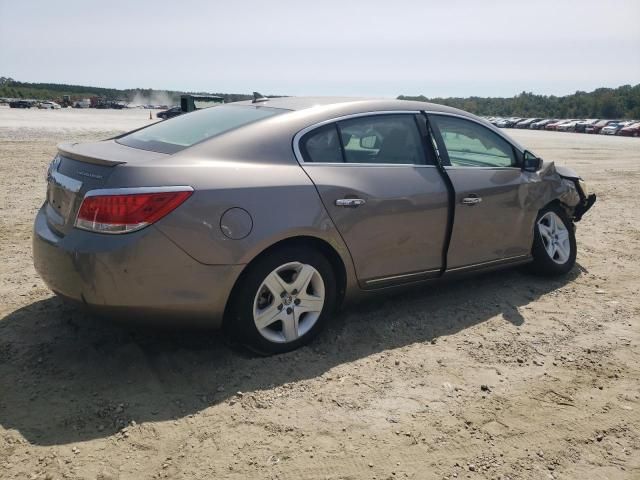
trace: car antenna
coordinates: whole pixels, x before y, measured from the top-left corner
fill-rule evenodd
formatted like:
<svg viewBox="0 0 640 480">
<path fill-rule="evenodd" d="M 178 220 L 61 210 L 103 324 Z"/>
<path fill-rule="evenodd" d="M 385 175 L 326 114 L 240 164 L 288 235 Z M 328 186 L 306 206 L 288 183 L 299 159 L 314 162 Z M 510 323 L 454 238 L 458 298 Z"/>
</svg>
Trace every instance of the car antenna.
<svg viewBox="0 0 640 480">
<path fill-rule="evenodd" d="M 267 102 L 269 99 L 258 92 L 253 91 L 253 99 L 252 103 Z"/>
</svg>

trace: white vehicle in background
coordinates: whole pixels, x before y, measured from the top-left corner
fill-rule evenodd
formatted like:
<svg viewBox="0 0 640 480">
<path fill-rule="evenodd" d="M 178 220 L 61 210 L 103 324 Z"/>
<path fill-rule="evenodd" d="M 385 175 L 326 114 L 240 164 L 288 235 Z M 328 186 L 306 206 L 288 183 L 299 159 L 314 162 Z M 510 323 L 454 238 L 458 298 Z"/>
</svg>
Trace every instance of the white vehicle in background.
<svg viewBox="0 0 640 480">
<path fill-rule="evenodd" d="M 60 109 L 61 107 L 58 103 L 51 101 L 50 101 L 39 102 L 38 107 L 40 109 Z"/>
<path fill-rule="evenodd" d="M 563 123 L 562 123 L 556 126 L 556 131 L 563 131 L 567 132 L 571 131 L 575 131 L 576 124 L 580 122 L 580 120 L 574 119 Z"/>
<path fill-rule="evenodd" d="M 90 99 L 84 99 L 76 101 L 75 101 L 73 105 L 74 108 L 88 108 L 91 106 L 91 102 Z"/>
<path fill-rule="evenodd" d="M 629 125 L 635 123 L 632 121 L 626 121 L 622 122 L 617 122 L 611 123 L 603 128 L 599 133 L 606 135 L 618 135 L 618 132 L 623 128 Z"/>
</svg>

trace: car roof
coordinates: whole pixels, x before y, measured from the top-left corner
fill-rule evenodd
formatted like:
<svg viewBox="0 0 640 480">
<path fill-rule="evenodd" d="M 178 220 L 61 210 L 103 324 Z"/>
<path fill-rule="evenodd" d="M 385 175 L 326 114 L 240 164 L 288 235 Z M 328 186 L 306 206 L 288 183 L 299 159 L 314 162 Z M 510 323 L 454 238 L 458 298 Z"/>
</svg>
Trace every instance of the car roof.
<svg viewBox="0 0 640 480">
<path fill-rule="evenodd" d="M 242 101 L 232 103 L 235 105 L 244 105 L 261 106 L 299 111 L 319 107 L 340 107 L 341 110 L 353 110 L 349 113 L 356 113 L 372 111 L 415 110 L 425 110 L 435 112 L 440 112 L 453 113 L 468 116 L 474 116 L 467 112 L 442 105 L 427 102 L 417 101 L 382 98 L 344 97 L 328 96 L 330 97 L 312 96 L 305 97 L 286 97 L 268 98 L 268 100 L 255 103 L 251 100 Z"/>
<path fill-rule="evenodd" d="M 279 109 L 286 110 L 280 115 L 275 115 L 257 122 L 252 122 L 240 128 L 229 131 L 187 148 L 185 152 L 191 151 L 195 154 L 236 157 L 242 156 L 238 146 L 243 145 L 249 150 L 259 148 L 264 156 L 268 150 L 272 153 L 280 151 L 279 156 L 272 157 L 276 161 L 291 150 L 292 139 L 306 129 L 319 127 L 327 122 L 331 122 L 354 115 L 382 112 L 416 112 L 421 111 L 454 115 L 472 120 L 483 125 L 505 139 L 519 150 L 524 152 L 524 147 L 485 119 L 459 109 L 427 102 L 386 98 L 338 97 L 310 97 L 281 97 L 255 102 L 251 100 L 228 103 L 228 107 L 236 106 Z M 268 144 L 272 144 L 272 150 L 264 147 Z"/>
</svg>

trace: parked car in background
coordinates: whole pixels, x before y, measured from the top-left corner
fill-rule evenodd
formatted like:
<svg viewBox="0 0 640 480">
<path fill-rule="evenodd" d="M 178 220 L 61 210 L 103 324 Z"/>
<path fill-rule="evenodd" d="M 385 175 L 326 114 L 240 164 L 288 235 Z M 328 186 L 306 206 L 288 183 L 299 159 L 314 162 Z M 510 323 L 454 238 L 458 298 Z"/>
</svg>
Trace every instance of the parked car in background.
<svg viewBox="0 0 640 480">
<path fill-rule="evenodd" d="M 628 124 L 625 123 L 627 122 L 614 122 L 609 124 L 601 129 L 600 134 L 609 135 L 617 135 L 618 131 L 619 131 Z"/>
<path fill-rule="evenodd" d="M 181 108 L 180 106 L 176 106 L 163 111 L 159 112 L 156 114 L 157 118 L 164 119 L 166 119 L 174 117 L 180 115 L 184 113 Z"/>
<path fill-rule="evenodd" d="M 119 109 L 117 110 L 123 109 L 127 107 L 126 103 L 122 101 L 113 100 L 109 100 L 102 98 L 98 98 L 100 99 L 93 100 L 93 108 L 100 109 Z"/>
<path fill-rule="evenodd" d="M 571 132 L 575 130 L 575 127 L 579 120 L 573 119 L 568 121 L 558 124 L 555 129 L 557 131 Z"/>
<path fill-rule="evenodd" d="M 51 101 L 50 101 L 39 102 L 38 107 L 40 109 L 60 109 L 61 107 L 58 103 Z"/>
<path fill-rule="evenodd" d="M 520 117 L 509 117 L 511 118 L 506 118 L 501 120 L 497 122 L 496 126 L 500 128 L 511 128 L 518 122 L 523 119 Z"/>
<path fill-rule="evenodd" d="M 639 137 L 640 135 L 640 122 L 638 121 L 635 122 L 624 127 L 618 132 L 619 135 L 624 136 Z"/>
<path fill-rule="evenodd" d="M 9 104 L 10 108 L 30 108 L 33 106 L 32 102 L 25 100 L 17 100 L 13 101 L 10 101 Z"/>
<path fill-rule="evenodd" d="M 602 129 L 610 124 L 619 122 L 617 121 L 619 120 L 601 120 L 592 125 L 587 125 L 585 128 L 585 133 L 594 134 L 599 134 Z"/>
<path fill-rule="evenodd" d="M 540 118 L 527 118 L 516 123 L 514 127 L 520 129 L 525 129 L 530 128 L 530 125 L 535 122 L 541 120 Z"/>
<path fill-rule="evenodd" d="M 82 99 L 74 102 L 73 108 L 90 108 L 91 106 L 91 100 L 89 99 Z"/>
<path fill-rule="evenodd" d="M 588 119 L 577 122 L 574 128 L 574 131 L 578 133 L 585 133 L 587 126 L 594 125 L 600 120 L 598 119 Z"/>
<path fill-rule="evenodd" d="M 529 264 L 532 272 L 549 276 L 566 275 L 574 266 L 577 250 L 574 225 L 596 201 L 576 172 L 540 159 L 487 122 L 471 114 L 442 105 L 399 100 L 285 97 L 254 102 L 248 101 L 199 110 L 104 141 L 61 145 L 48 170 L 48 192 L 34 222 L 33 255 L 36 270 L 54 292 L 96 311 L 152 321 L 178 317 L 212 327 L 224 326 L 237 340 L 262 353 L 286 352 L 310 342 L 344 300 L 380 294 L 391 287 L 432 282 L 470 272 Z"/>
<path fill-rule="evenodd" d="M 540 130 L 544 130 L 546 125 L 557 121 L 557 119 L 543 119 L 536 122 L 534 122 L 530 125 L 530 129 Z"/>
<path fill-rule="evenodd" d="M 569 121 L 571 121 L 571 119 L 562 119 L 555 122 L 547 123 L 549 124 L 545 125 L 545 130 L 555 131 L 557 127 L 558 126 Z"/>
</svg>

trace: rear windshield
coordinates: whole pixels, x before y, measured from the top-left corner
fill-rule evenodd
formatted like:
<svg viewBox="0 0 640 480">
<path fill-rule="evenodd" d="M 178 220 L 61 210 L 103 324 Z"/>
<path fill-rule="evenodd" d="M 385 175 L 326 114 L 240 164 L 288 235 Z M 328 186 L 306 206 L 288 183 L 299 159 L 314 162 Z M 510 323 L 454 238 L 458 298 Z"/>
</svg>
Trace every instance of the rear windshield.
<svg viewBox="0 0 640 480">
<path fill-rule="evenodd" d="M 171 154 L 232 129 L 279 114 L 287 112 L 288 110 L 261 106 L 221 105 L 200 110 L 178 116 L 168 120 L 162 121 L 142 129 L 123 136 L 115 140 L 120 144 L 135 148 Z"/>
</svg>

